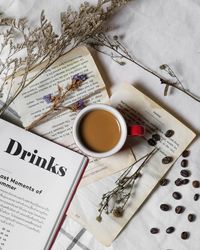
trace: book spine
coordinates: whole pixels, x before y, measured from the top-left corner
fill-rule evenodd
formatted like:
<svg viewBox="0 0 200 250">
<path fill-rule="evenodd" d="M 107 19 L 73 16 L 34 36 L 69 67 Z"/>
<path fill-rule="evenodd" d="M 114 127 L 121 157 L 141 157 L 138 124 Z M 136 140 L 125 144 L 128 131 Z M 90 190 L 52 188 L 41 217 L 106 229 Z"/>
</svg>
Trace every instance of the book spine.
<svg viewBox="0 0 200 250">
<path fill-rule="evenodd" d="M 77 185 L 75 187 L 73 192 L 67 205 L 66 206 L 66 207 L 60 222 L 58 226 L 51 242 L 47 250 L 51 250 L 52 247 L 56 239 L 63 224 L 67 215 L 66 214 L 69 207 L 72 201 L 75 194 L 80 183 L 86 169 L 89 162 L 89 160 L 90 159 L 86 158 L 86 161 L 81 174 L 78 181 L 77 180 Z"/>
</svg>

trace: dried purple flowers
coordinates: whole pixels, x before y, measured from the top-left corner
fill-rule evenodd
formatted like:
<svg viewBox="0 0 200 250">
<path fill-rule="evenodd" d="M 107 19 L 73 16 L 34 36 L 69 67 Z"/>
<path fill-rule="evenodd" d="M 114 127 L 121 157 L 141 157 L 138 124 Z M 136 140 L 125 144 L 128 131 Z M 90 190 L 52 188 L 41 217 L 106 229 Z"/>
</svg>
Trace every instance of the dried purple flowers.
<svg viewBox="0 0 200 250">
<path fill-rule="evenodd" d="M 54 96 L 52 94 L 48 94 L 43 97 L 43 100 L 48 104 L 52 104 L 49 109 L 48 111 L 47 111 L 40 117 L 31 123 L 26 129 L 29 130 L 40 124 L 40 123 L 50 115 L 57 114 L 58 111 L 61 112 L 66 110 L 69 109 L 73 111 L 76 111 L 82 109 L 85 105 L 84 101 L 82 100 L 80 100 L 73 104 L 69 106 L 65 106 L 63 103 L 66 99 L 68 94 L 70 91 L 74 91 L 79 88 L 79 87 L 82 83 L 88 79 L 87 75 L 85 74 L 76 74 L 76 75 L 72 77 L 72 82 L 64 88 L 63 88 L 58 85 L 58 94 Z"/>
</svg>

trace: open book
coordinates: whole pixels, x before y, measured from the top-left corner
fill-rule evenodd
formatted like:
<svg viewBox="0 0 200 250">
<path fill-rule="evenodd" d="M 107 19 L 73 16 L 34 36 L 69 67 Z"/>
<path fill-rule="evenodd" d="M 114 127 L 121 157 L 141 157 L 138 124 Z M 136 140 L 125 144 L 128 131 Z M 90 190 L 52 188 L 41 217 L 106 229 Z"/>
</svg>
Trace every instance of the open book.
<svg viewBox="0 0 200 250">
<path fill-rule="evenodd" d="M 111 98 L 111 104 L 118 109 L 122 113 L 126 120 L 127 124 L 144 124 L 146 131 L 144 140 L 134 138 L 130 143 L 133 147 L 133 151 L 137 160 L 148 153 L 152 151 L 153 146 L 148 145 L 147 140 L 150 139 L 153 134 L 159 134 L 161 139 L 156 146 L 159 150 L 157 153 L 155 153 L 142 170 L 142 177 L 137 179 L 129 202 L 128 202 L 123 216 L 118 218 L 113 216 L 112 214 L 108 215 L 103 212 L 101 224 L 96 219 L 98 214 L 98 210 L 102 195 L 115 187 L 115 182 L 123 172 L 104 178 L 104 179 L 81 188 L 78 190 L 67 214 L 84 226 L 87 229 L 102 243 L 109 246 L 125 226 L 151 193 L 161 179 L 169 170 L 184 150 L 192 141 L 195 137 L 195 133 L 160 106 L 134 87 L 128 84 L 122 84 Z M 173 157 L 173 161 L 167 165 L 162 164 L 162 159 L 166 156 Z M 175 132 L 173 136 L 169 138 L 165 136 L 165 132 L 171 128 Z M 137 169 L 138 165 L 135 165 L 133 169 Z M 132 163 L 134 162 L 134 158 L 132 158 Z"/>
<path fill-rule="evenodd" d="M 23 250 L 50 249 L 65 217 L 66 212 L 73 197 L 87 164 L 87 157 L 81 155 L 22 129 L 1 119 L 0 122 L 0 136 L 1 140 L 0 147 L 0 234 L 0 250 L 12 250 L 10 249 Z"/>
<path fill-rule="evenodd" d="M 86 106 L 92 103 L 109 103 L 109 98 L 105 84 L 90 52 L 86 47 L 78 47 L 60 58 L 31 84 L 25 88 L 15 101 L 13 107 L 19 114 L 24 127 L 26 127 L 43 114 L 52 104 L 45 103 L 43 97 L 48 94 L 52 94 L 53 96 L 57 93 L 58 85 L 64 88 L 71 82 L 72 77 L 76 74 L 86 74 L 89 78 L 76 90 L 69 93 L 64 103 L 65 106 L 73 104 L 80 100 L 84 100 Z M 46 138 L 54 141 L 67 147 L 78 151 L 73 139 L 72 132 L 73 123 L 77 113 L 67 110 L 60 113 L 36 127 L 32 131 Z M 90 162 L 81 182 L 82 186 L 119 171 L 124 168 L 128 167 L 132 160 L 132 156 L 129 149 L 125 149 L 113 156 L 105 159 L 101 159 L 89 158 Z M 30 77 L 35 74 L 34 70 L 30 73 Z"/>
</svg>

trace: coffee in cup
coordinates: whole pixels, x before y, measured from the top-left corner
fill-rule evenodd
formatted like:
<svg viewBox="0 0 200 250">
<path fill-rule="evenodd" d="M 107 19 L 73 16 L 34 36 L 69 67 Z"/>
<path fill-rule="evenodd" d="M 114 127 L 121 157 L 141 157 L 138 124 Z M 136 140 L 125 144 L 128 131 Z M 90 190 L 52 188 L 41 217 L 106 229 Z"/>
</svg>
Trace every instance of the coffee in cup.
<svg viewBox="0 0 200 250">
<path fill-rule="evenodd" d="M 123 117 L 118 110 L 108 105 L 102 104 L 92 104 L 80 111 L 75 120 L 73 128 L 73 135 L 75 142 L 80 149 L 87 155 L 99 158 L 100 157 L 106 157 L 112 155 L 120 150 L 124 144 L 126 140 L 127 136 L 127 126 L 125 121 Z M 132 126 L 132 135 L 144 135 L 144 129 L 141 125 Z"/>
</svg>

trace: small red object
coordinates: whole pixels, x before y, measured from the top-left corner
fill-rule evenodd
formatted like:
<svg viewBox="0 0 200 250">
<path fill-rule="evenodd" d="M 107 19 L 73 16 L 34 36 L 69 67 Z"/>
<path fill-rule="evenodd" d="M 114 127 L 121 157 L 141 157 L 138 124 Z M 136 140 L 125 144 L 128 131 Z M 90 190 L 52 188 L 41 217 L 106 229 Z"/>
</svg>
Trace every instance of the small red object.
<svg viewBox="0 0 200 250">
<path fill-rule="evenodd" d="M 133 126 L 129 126 L 128 129 L 128 135 L 133 136 L 143 136 L 145 132 L 145 130 L 143 126 L 139 125 L 131 125 Z"/>
</svg>

